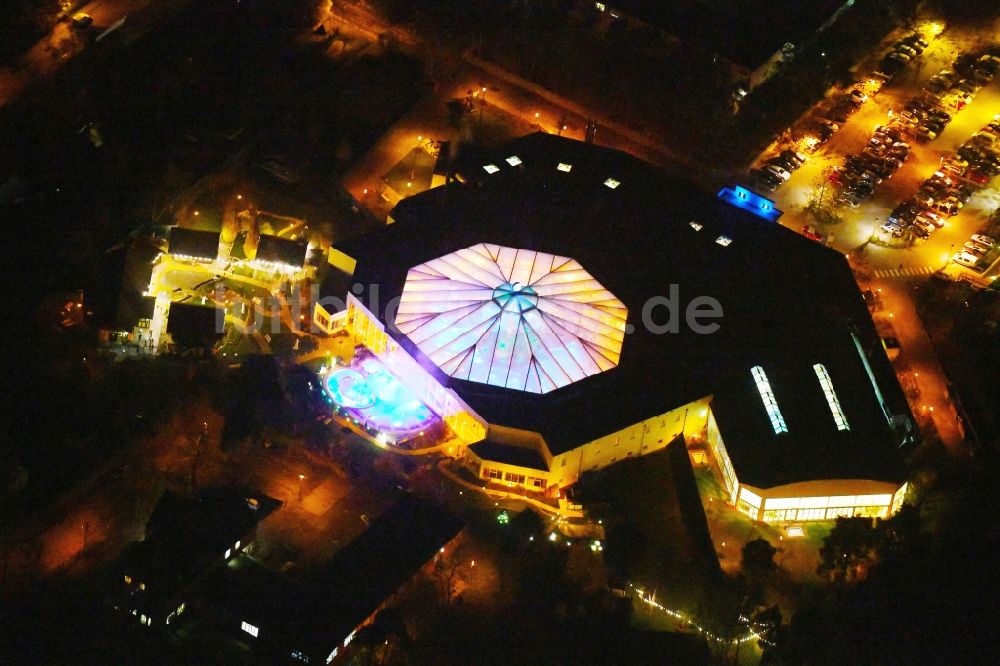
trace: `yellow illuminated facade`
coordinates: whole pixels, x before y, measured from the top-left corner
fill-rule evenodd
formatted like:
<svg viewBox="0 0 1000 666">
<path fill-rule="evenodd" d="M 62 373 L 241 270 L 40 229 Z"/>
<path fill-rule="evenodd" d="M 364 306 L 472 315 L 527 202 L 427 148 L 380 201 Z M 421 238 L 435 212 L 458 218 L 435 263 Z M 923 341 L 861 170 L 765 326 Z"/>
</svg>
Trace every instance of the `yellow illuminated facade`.
<svg viewBox="0 0 1000 666">
<path fill-rule="evenodd" d="M 386 332 L 382 323 L 352 294 L 348 294 L 345 327 L 360 342 L 385 364 L 386 368 L 411 390 L 426 406 L 442 418 L 457 438 L 467 445 L 485 439 L 487 424 L 452 390 L 443 386 L 395 341 Z"/>
<path fill-rule="evenodd" d="M 831 520 L 841 517 L 885 518 L 898 511 L 904 501 L 907 490 L 907 484 L 900 485 L 892 483 L 861 480 L 828 480 L 796 483 L 764 490 L 745 485 L 740 486 L 736 508 L 755 520 L 770 523 L 799 522 Z"/>
</svg>

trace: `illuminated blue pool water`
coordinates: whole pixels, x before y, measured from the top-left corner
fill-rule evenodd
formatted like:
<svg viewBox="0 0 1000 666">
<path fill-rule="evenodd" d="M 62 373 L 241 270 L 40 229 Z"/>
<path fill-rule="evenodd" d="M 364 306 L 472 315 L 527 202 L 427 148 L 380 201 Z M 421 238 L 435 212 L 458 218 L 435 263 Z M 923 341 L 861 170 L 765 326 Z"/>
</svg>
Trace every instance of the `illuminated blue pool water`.
<svg viewBox="0 0 1000 666">
<path fill-rule="evenodd" d="M 405 434 L 419 430 L 434 418 L 434 414 L 407 388 L 376 359 L 369 358 L 362 361 L 357 368 L 344 368 L 333 371 L 326 377 L 326 387 L 329 394 L 336 403 L 346 409 L 361 423 L 387 433 L 397 435 Z"/>
</svg>

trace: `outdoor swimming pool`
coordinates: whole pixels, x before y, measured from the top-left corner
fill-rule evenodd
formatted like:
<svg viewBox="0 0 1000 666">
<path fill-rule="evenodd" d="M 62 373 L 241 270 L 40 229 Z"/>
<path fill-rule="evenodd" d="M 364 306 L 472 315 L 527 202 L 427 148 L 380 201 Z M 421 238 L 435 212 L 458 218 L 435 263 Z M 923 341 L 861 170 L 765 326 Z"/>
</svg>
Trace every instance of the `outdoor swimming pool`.
<svg viewBox="0 0 1000 666">
<path fill-rule="evenodd" d="M 372 427 L 391 435 L 406 435 L 424 428 L 436 415 L 375 358 L 366 358 L 348 368 L 335 369 L 326 377 L 326 389 L 333 400 L 347 411 L 363 425 Z"/>
</svg>

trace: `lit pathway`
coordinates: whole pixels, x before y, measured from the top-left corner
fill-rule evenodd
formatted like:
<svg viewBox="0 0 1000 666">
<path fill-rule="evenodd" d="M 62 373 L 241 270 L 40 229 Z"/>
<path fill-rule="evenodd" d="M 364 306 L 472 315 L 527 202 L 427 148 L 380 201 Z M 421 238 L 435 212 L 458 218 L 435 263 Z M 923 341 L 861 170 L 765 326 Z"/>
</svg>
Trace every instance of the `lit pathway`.
<svg viewBox="0 0 1000 666">
<path fill-rule="evenodd" d="M 930 413 L 941 438 L 948 450 L 954 454 L 963 453 L 964 446 L 955 408 L 948 397 L 947 379 L 936 352 L 910 297 L 908 285 L 894 281 L 880 281 L 885 311 L 892 314 L 892 323 L 902 347 L 901 355 L 908 361 L 910 369 L 918 373 L 921 393 L 919 409 L 926 408 Z"/>
</svg>

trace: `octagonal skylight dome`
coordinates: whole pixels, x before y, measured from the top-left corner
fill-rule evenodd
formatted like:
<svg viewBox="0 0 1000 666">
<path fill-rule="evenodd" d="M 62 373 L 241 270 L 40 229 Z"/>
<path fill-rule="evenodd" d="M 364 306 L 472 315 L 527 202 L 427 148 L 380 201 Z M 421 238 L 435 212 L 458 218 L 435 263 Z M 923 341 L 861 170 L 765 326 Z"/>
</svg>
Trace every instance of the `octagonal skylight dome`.
<svg viewBox="0 0 1000 666">
<path fill-rule="evenodd" d="M 454 378 L 542 394 L 618 366 L 628 313 L 625 305 L 589 274 L 576 260 L 547 253 L 483 243 L 426 262 L 409 270 L 394 325 L 443 371 Z"/>
</svg>

